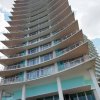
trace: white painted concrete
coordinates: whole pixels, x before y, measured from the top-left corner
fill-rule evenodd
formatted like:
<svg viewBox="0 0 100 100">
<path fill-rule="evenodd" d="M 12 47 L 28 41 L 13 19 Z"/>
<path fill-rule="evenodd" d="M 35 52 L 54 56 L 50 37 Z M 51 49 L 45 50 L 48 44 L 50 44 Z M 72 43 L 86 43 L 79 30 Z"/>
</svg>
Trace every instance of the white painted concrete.
<svg viewBox="0 0 100 100">
<path fill-rule="evenodd" d="M 22 90 L 22 99 L 20 100 L 26 100 L 26 87 L 27 86 L 23 85 Z"/>
<path fill-rule="evenodd" d="M 93 69 L 89 69 L 89 70 L 91 77 L 92 80 L 94 85 L 95 91 L 95 96 L 97 94 L 98 99 L 96 100 L 100 100 L 100 88 L 97 81 L 95 74 Z"/>
<path fill-rule="evenodd" d="M 57 84 L 58 88 L 59 100 L 64 100 L 62 88 L 60 79 L 61 78 L 57 77 Z"/>
</svg>

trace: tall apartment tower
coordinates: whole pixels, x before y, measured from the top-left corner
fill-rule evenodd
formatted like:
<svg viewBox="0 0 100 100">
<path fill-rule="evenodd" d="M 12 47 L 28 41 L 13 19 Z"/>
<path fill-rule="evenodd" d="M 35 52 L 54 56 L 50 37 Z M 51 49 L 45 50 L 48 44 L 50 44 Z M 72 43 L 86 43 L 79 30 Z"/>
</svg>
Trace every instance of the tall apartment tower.
<svg viewBox="0 0 100 100">
<path fill-rule="evenodd" d="M 96 66 L 95 61 L 96 58 L 94 56 L 90 56 L 90 52 L 92 47 L 90 47 L 88 39 L 85 39 L 82 30 L 79 29 L 78 22 L 74 17 L 74 13 L 73 13 L 69 4 L 68 5 L 68 0 L 16 0 L 14 6 L 11 18 L 11 21 L 9 21 L 10 27 L 7 27 L 9 33 L 3 34 L 9 39 L 1 42 L 8 47 L 5 49 L 1 49 L 0 52 L 7 56 L 7 58 L 1 58 L 0 63 L 5 66 L 4 70 L 0 71 L 0 76 L 2 77 L 0 85 L 0 100 L 100 100 L 100 91 L 98 83 L 96 78 L 95 69 Z"/>
</svg>

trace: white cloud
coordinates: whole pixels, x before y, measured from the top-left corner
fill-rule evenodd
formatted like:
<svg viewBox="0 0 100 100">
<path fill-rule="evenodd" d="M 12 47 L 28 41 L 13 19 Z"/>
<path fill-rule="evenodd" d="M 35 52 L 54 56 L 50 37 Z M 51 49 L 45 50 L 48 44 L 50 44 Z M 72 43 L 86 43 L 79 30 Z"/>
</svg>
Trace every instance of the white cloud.
<svg viewBox="0 0 100 100">
<path fill-rule="evenodd" d="M 7 33 L 8 32 L 6 28 L 4 28 L 10 25 L 5 21 L 5 14 L 6 12 L 10 12 L 12 7 L 14 6 L 12 5 L 14 1 L 15 0 L 0 0 L 0 33 Z"/>
<path fill-rule="evenodd" d="M 4 13 L 0 12 L 0 33 L 4 32 L 8 32 L 7 31 L 5 27 L 6 26 L 8 26 L 8 24 L 5 20 L 4 17 Z"/>
<path fill-rule="evenodd" d="M 70 4 L 72 7 L 72 8 L 75 12 L 76 19 L 80 20 L 79 21 L 80 28 L 82 28 L 84 32 L 84 34 L 86 34 L 89 38 L 90 39 L 100 38 L 100 29 L 99 31 L 100 25 L 100 0 L 69 0 Z"/>
</svg>

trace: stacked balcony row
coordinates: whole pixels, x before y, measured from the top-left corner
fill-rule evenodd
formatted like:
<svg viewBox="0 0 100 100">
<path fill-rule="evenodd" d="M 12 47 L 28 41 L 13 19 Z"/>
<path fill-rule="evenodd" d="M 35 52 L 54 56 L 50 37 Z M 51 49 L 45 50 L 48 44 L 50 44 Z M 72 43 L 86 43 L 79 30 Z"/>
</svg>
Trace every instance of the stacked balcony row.
<svg viewBox="0 0 100 100">
<path fill-rule="evenodd" d="M 50 65 L 40 68 L 34 70 L 28 71 L 25 73 L 26 76 L 24 80 L 24 73 L 20 73 L 17 75 L 11 77 L 11 76 L 4 79 L 2 79 L 2 84 L 9 84 L 19 82 L 31 80 L 33 80 L 44 77 L 55 74 L 60 71 L 62 71 L 66 69 L 72 68 L 76 66 L 81 64 L 82 63 L 86 62 L 88 60 L 88 56 L 86 56 L 88 55 L 84 56 L 72 59 L 61 61 L 56 64 L 56 63 L 52 65 Z"/>
</svg>

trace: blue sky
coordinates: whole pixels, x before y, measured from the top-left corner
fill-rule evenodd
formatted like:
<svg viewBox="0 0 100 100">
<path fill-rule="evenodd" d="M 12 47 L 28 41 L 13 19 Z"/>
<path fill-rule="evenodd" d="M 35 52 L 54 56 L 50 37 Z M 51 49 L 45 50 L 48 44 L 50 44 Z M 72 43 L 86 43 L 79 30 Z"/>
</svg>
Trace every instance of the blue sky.
<svg viewBox="0 0 100 100">
<path fill-rule="evenodd" d="M 85 35 L 87 35 L 89 39 L 91 39 L 95 45 L 95 46 L 99 53 L 100 53 L 100 29 L 99 31 L 100 25 L 100 1 L 98 0 L 69 0 L 69 3 L 72 7 L 72 9 L 75 13 L 75 18 L 78 19 L 80 28 L 82 28 Z M 15 2 L 12 0 L 0 0 L 0 33 L 4 33 L 8 31 L 4 28 L 7 26 L 9 26 L 7 22 L 6 21 L 10 20 L 8 16 L 12 14 L 9 13 L 13 10 L 11 9 L 13 6 L 12 4 Z M 5 36 L 4 38 L 1 34 L 0 37 L 2 36 L 3 38 L 1 39 L 5 39 Z M 0 46 L 1 47 L 2 47 L 1 43 Z"/>
</svg>

